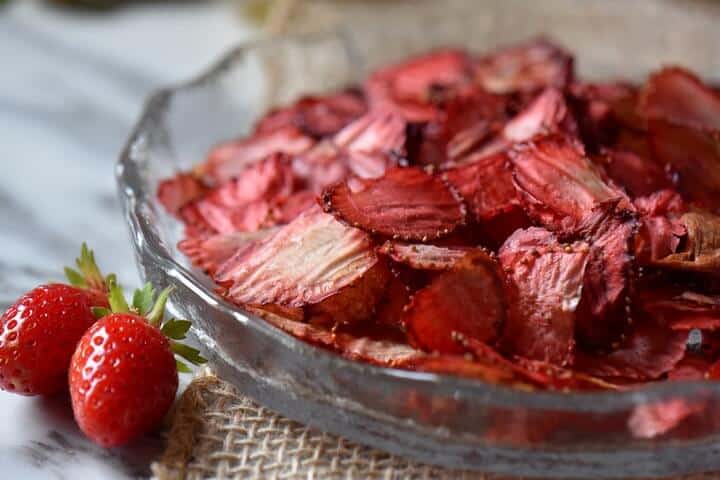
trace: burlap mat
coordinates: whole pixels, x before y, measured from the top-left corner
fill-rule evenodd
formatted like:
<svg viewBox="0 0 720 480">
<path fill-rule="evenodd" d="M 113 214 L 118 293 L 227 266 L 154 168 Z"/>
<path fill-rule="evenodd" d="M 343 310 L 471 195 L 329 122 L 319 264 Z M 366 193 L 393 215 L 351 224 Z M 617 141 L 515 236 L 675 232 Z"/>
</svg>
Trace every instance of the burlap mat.
<svg viewBox="0 0 720 480">
<path fill-rule="evenodd" d="M 373 448 L 356 444 L 339 437 L 313 429 L 283 417 L 255 403 L 241 394 L 231 385 L 217 378 L 205 369 L 190 385 L 177 403 L 168 435 L 168 446 L 162 457 L 151 466 L 156 480 L 245 479 L 282 479 L 286 480 L 315 479 L 386 479 L 425 479 L 522 480 L 517 477 L 501 476 L 440 468 L 413 462 Z M 681 477 L 673 480 L 720 480 L 720 474 L 708 473 Z"/>
</svg>

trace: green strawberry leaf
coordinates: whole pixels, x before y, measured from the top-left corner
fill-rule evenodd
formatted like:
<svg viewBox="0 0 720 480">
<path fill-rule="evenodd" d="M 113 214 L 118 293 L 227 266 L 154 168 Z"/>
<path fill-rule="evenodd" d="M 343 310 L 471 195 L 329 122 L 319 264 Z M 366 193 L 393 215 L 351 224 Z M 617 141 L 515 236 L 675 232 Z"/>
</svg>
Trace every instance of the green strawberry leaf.
<svg viewBox="0 0 720 480">
<path fill-rule="evenodd" d="M 187 320 L 180 320 L 172 318 L 164 323 L 161 329 L 162 333 L 169 338 L 176 340 L 181 340 L 185 338 L 187 333 L 191 326 L 191 322 Z"/>
<path fill-rule="evenodd" d="M 105 280 L 96 263 L 93 251 L 88 248 L 87 244 L 82 242 L 80 257 L 76 258 L 76 264 L 79 271 L 81 273 L 87 288 L 105 291 L 107 287 Z"/>
<path fill-rule="evenodd" d="M 129 313 L 130 309 L 125 298 L 121 287 L 116 284 L 110 286 L 108 298 L 112 313 Z"/>
<path fill-rule="evenodd" d="M 111 310 L 105 307 L 99 307 L 95 306 L 97 307 L 91 307 L 91 310 L 96 319 L 99 319 L 104 317 L 112 313 Z"/>
<path fill-rule="evenodd" d="M 178 372 L 181 373 L 192 373 L 192 370 L 185 363 L 181 361 L 176 359 L 176 367 Z"/>
<path fill-rule="evenodd" d="M 172 341 L 171 346 L 172 351 L 184 359 L 196 365 L 204 364 L 208 361 L 205 358 L 201 356 L 200 351 L 188 345 Z"/>
<path fill-rule="evenodd" d="M 82 274 L 75 270 L 69 267 L 65 267 L 64 271 L 67 278 L 71 285 L 80 288 L 87 289 L 87 283 L 84 278 Z"/>
<path fill-rule="evenodd" d="M 160 292 L 154 305 L 150 311 L 147 315 L 148 323 L 159 328 L 162 322 L 163 317 L 166 303 L 170 294 L 174 289 L 172 286 L 168 286 Z"/>
<path fill-rule="evenodd" d="M 147 282 L 142 289 L 136 289 L 133 296 L 132 304 L 133 310 L 134 310 L 141 315 L 145 315 L 152 309 L 154 301 L 155 290 L 153 286 L 150 282 Z"/>
</svg>

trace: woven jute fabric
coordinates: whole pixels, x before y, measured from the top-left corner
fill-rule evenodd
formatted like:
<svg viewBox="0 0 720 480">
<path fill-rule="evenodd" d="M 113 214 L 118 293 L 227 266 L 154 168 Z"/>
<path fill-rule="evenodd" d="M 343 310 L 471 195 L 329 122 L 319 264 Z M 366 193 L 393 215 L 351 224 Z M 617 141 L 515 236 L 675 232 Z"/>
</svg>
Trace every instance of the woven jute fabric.
<svg viewBox="0 0 720 480">
<path fill-rule="evenodd" d="M 272 412 L 242 395 L 231 385 L 204 371 L 190 384 L 178 402 L 168 436 L 168 445 L 164 455 L 151 467 L 157 480 L 204 479 L 393 479 L 486 479 L 499 480 L 503 477 L 445 469 L 420 464 L 313 429 Z"/>
<path fill-rule="evenodd" d="M 168 444 L 163 456 L 151 466 L 156 480 L 257 479 L 311 480 L 316 479 L 372 480 L 468 479 L 479 480 L 522 480 L 517 477 L 510 477 L 439 468 L 410 461 L 370 447 L 359 445 L 342 438 L 319 431 L 288 419 L 261 406 L 239 393 L 236 388 L 204 370 L 189 386 L 177 403 L 168 435 Z M 682 480 L 719 480 L 720 474 L 709 473 L 682 477 Z"/>
</svg>

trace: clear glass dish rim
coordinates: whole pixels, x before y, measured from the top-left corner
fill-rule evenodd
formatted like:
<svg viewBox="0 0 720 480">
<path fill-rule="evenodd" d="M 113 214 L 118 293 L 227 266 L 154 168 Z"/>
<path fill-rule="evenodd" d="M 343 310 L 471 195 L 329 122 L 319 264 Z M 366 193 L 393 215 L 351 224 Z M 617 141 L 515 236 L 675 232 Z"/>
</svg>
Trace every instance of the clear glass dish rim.
<svg viewBox="0 0 720 480">
<path fill-rule="evenodd" d="M 608 412 L 653 402 L 710 394 L 720 397 L 720 382 L 704 381 L 663 381 L 626 391 L 577 392 L 527 391 L 460 377 L 376 366 L 351 360 L 293 337 L 263 320 L 227 302 L 200 282 L 193 273 L 175 260 L 140 212 L 141 208 L 156 208 L 147 199 L 156 192 L 145 192 L 138 177 L 132 158 L 134 149 L 143 142 L 146 133 L 157 127 L 157 120 L 161 118 L 169 101 L 176 92 L 202 86 L 215 80 L 247 51 L 281 41 L 300 41 L 318 36 L 345 35 L 341 29 L 322 32 L 286 35 L 240 43 L 222 55 L 199 74 L 190 80 L 157 89 L 149 95 L 117 161 L 115 171 L 120 200 L 136 254 L 144 251 L 164 269 L 167 274 L 200 296 L 215 309 L 232 316 L 247 328 L 253 329 L 290 349 L 323 357 L 325 361 L 366 377 L 382 376 L 400 379 L 442 391 L 460 392 L 464 398 L 480 397 L 487 405 L 501 405 L 506 408 L 520 408 L 562 410 L 570 412 Z"/>
</svg>

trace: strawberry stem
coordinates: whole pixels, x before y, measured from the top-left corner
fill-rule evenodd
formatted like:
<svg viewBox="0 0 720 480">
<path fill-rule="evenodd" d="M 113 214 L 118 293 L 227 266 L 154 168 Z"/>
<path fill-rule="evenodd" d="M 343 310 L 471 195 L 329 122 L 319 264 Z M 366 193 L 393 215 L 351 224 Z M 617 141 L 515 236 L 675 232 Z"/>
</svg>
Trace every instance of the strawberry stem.
<svg viewBox="0 0 720 480">
<path fill-rule="evenodd" d="M 108 303 L 109 301 L 111 311 L 114 313 L 128 313 L 131 311 L 127 303 L 125 298 L 121 287 L 114 282 L 110 287 L 108 298 Z"/>
</svg>

